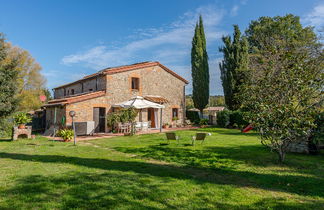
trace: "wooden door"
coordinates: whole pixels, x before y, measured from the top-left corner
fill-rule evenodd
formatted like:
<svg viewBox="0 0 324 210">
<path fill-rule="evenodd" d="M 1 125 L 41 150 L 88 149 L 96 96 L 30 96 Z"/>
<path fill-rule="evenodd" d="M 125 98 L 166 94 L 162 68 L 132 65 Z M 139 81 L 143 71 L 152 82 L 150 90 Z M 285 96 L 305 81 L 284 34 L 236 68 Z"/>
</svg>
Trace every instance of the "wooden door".
<svg viewBox="0 0 324 210">
<path fill-rule="evenodd" d="M 155 115 L 154 108 L 148 108 L 148 116 L 147 114 L 148 118 L 148 121 L 151 121 L 151 128 L 155 128 L 156 127 L 155 122 Z"/>
</svg>

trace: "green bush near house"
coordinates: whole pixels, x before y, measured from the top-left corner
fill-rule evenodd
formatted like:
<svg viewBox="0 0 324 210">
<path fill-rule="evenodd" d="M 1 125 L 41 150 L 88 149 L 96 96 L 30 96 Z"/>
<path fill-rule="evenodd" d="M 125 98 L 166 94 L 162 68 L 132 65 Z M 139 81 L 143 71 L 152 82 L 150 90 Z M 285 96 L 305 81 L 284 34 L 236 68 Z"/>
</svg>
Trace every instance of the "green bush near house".
<svg viewBox="0 0 324 210">
<path fill-rule="evenodd" d="M 226 128 L 229 124 L 230 126 L 230 117 L 231 111 L 227 110 L 224 110 L 217 113 L 217 124 L 219 127 Z"/>
<path fill-rule="evenodd" d="M 233 111 L 228 110 L 224 110 L 217 113 L 217 124 L 219 127 L 226 128 L 230 127 L 234 128 L 238 128 L 242 129 L 248 125 L 250 123 L 244 119 L 244 115 L 247 114 L 239 110 Z"/>
<path fill-rule="evenodd" d="M 244 119 L 244 115 L 245 113 L 239 110 L 235 110 L 237 111 L 230 111 L 230 121 L 229 125 L 235 128 L 239 128 L 242 129 L 248 125 L 250 123 Z"/>
<path fill-rule="evenodd" d="M 315 121 L 316 128 L 313 130 L 312 135 L 312 142 L 315 144 L 324 144 L 324 112 L 322 112 L 318 114 Z"/>
<path fill-rule="evenodd" d="M 201 119 L 199 123 L 199 125 L 203 126 L 204 125 L 208 125 L 208 121 L 209 123 L 208 119 Z"/>
<path fill-rule="evenodd" d="M 15 114 L 13 118 L 16 125 L 26 124 L 31 122 L 32 120 L 32 119 L 27 113 L 23 112 L 19 112 Z"/>
<path fill-rule="evenodd" d="M 200 121 L 199 113 L 195 111 L 186 111 L 186 118 L 188 119 L 195 124 L 198 124 Z"/>
<path fill-rule="evenodd" d="M 60 137 L 62 137 L 63 140 L 72 140 L 74 136 L 74 131 L 70 129 L 62 129 L 58 131 L 57 135 Z"/>
<path fill-rule="evenodd" d="M 12 130 L 14 125 L 14 121 L 13 121 L 12 117 L 8 117 L 6 118 L 0 119 L 0 137 L 11 137 L 12 135 Z"/>
</svg>

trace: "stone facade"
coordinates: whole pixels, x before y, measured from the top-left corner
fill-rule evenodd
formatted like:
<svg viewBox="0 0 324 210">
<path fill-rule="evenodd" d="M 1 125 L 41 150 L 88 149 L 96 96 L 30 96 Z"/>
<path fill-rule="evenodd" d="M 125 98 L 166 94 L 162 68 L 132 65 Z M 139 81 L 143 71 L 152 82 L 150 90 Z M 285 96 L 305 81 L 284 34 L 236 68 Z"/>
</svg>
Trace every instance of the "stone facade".
<svg viewBox="0 0 324 210">
<path fill-rule="evenodd" d="M 103 75 L 98 75 L 97 77 L 88 79 L 82 81 L 71 83 L 70 85 L 66 85 L 59 88 L 56 88 L 54 92 L 54 98 L 57 99 L 64 98 L 72 95 L 81 94 L 87 92 L 97 91 L 106 89 L 106 77 Z"/>
<path fill-rule="evenodd" d="M 70 93 L 73 88 L 75 94 L 78 94 L 82 92 L 82 82 L 83 84 L 83 90 L 94 89 L 95 88 L 106 91 L 105 96 L 99 97 L 77 102 L 66 104 L 56 110 L 57 114 L 57 122 L 60 122 L 62 117 L 66 117 L 66 126 L 71 125 L 72 121 L 68 111 L 74 110 L 76 113 L 75 121 L 78 122 L 90 121 L 94 120 L 93 111 L 95 107 L 100 107 L 105 108 L 106 114 L 112 111 L 112 105 L 126 101 L 135 96 L 142 96 L 144 97 L 148 95 L 159 96 L 168 100 L 168 102 L 163 104 L 165 107 L 162 111 L 162 123 L 172 124 L 172 109 L 174 108 L 178 109 L 178 123 L 184 121 L 185 117 L 185 87 L 186 83 L 175 76 L 158 65 L 136 69 L 128 71 L 111 74 L 99 75 L 95 78 L 83 81 L 72 83 L 69 85 L 55 89 L 55 99 L 65 98 L 64 93 L 64 89 Z M 46 110 L 46 119 L 52 123 L 54 118 L 54 107 L 48 107 Z M 137 119 L 139 122 L 141 114 L 142 121 L 148 121 L 148 109 L 143 109 Z M 131 85 L 132 81 L 132 78 L 139 78 L 139 90 L 133 90 Z M 160 110 L 155 110 L 155 116 L 158 119 L 156 127 L 160 127 Z M 106 126 L 106 132 L 109 130 Z"/>
</svg>

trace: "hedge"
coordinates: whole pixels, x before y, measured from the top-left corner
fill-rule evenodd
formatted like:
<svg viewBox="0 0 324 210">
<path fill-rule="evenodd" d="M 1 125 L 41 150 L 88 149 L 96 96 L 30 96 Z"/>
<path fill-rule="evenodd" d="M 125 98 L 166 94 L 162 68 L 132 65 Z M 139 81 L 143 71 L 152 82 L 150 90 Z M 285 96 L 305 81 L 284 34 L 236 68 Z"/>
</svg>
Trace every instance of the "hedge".
<svg viewBox="0 0 324 210">
<path fill-rule="evenodd" d="M 225 110 L 217 113 L 217 124 L 218 126 L 226 128 L 227 127 L 231 127 L 243 129 L 245 127 L 249 124 L 245 119 L 244 121 L 244 112 L 243 112 L 239 110 L 235 111 Z"/>
<path fill-rule="evenodd" d="M 194 111 L 186 111 L 186 118 L 190 120 L 192 122 L 196 124 L 199 124 L 200 120 L 200 118 L 198 112 Z"/>
</svg>

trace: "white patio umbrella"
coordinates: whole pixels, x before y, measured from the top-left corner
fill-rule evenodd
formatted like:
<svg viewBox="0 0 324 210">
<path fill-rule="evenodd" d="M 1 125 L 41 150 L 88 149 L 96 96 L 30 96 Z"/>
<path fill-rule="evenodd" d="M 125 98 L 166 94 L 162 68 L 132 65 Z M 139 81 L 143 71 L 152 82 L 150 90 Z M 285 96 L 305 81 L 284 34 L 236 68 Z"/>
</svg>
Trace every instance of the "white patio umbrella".
<svg viewBox="0 0 324 210">
<path fill-rule="evenodd" d="M 126 101 L 113 105 L 113 107 L 117 107 L 128 108 L 133 107 L 137 109 L 150 108 L 165 108 L 165 106 L 160 104 L 155 103 L 144 99 L 144 98 L 140 96 L 137 96 L 133 98 L 127 101 Z"/>
<path fill-rule="evenodd" d="M 131 99 L 127 101 L 126 101 L 113 105 L 113 107 L 129 108 L 133 107 L 137 109 L 152 108 L 158 108 L 161 110 L 160 113 L 160 131 L 162 131 L 162 108 L 165 108 L 165 106 L 160 104 L 156 103 L 146 100 L 142 97 L 140 96 L 136 96 Z"/>
</svg>

